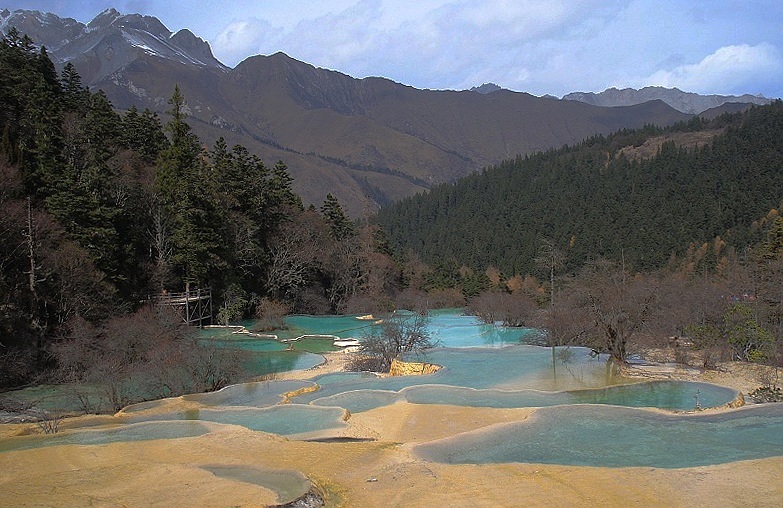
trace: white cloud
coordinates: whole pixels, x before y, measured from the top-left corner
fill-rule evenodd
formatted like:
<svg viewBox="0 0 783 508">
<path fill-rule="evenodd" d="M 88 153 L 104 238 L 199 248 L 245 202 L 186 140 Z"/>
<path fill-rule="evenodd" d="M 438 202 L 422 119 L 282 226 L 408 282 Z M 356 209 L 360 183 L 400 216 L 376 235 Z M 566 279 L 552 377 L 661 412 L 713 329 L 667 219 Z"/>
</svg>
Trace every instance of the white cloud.
<svg viewBox="0 0 783 508">
<path fill-rule="evenodd" d="M 521 0 L 496 0 L 487 2 L 462 1 L 449 3 L 441 12 L 441 22 L 454 27 L 467 28 L 474 33 L 480 32 L 487 40 L 509 40 L 531 39 L 559 26 L 581 9 L 580 2 Z"/>
<path fill-rule="evenodd" d="M 210 40 L 216 57 L 231 67 L 248 56 L 282 51 L 299 60 L 359 77 L 382 76 L 420 88 L 468 88 L 489 80 L 515 90 L 561 95 L 576 90 L 600 91 L 608 87 L 639 87 L 656 84 L 705 93 L 750 93 L 781 94 L 783 41 L 778 21 L 783 13 L 783 1 L 761 0 L 760 8 L 737 11 L 730 0 L 715 0 L 708 10 L 695 0 L 551 0 L 418 0 L 411 2 L 384 0 L 238 0 L 227 4 L 213 4 L 189 11 L 200 13 L 198 19 L 215 25 L 211 33 L 198 32 Z M 163 5 L 162 0 L 124 0 L 149 1 L 150 5 Z M 193 6 L 198 0 L 181 0 Z"/>
<path fill-rule="evenodd" d="M 469 0 L 419 0 L 413 5 L 390 0 L 359 0 L 333 7 L 331 11 L 303 12 L 298 22 L 288 25 L 276 21 L 273 25 L 257 18 L 237 19 L 223 29 L 213 41 L 213 49 L 220 60 L 231 66 L 250 54 L 268 54 L 280 50 L 314 65 L 339 70 L 357 77 L 372 75 L 381 76 L 422 88 L 457 88 L 473 86 L 477 77 L 495 81 L 506 81 L 507 86 L 519 86 L 535 75 L 536 62 L 529 58 L 543 59 L 543 55 L 530 49 L 536 38 L 555 38 L 571 24 L 578 23 L 596 9 L 590 2 L 561 0 L 543 3 L 535 0 L 491 0 L 479 3 Z"/>
<path fill-rule="evenodd" d="M 213 43 L 213 49 L 217 57 L 222 61 L 232 66 L 244 58 L 257 52 L 259 41 L 267 31 L 271 30 L 271 26 L 267 23 L 255 18 L 250 18 L 241 20 L 235 20 L 219 32 Z"/>
<path fill-rule="evenodd" d="M 724 46 L 695 64 L 682 65 L 670 70 L 660 70 L 643 80 L 645 84 L 680 88 L 684 90 L 705 93 L 714 93 L 726 90 L 734 90 L 744 85 L 767 79 L 772 75 L 778 74 L 783 67 L 780 54 L 773 45 L 762 43 L 754 46 L 745 44 Z"/>
</svg>

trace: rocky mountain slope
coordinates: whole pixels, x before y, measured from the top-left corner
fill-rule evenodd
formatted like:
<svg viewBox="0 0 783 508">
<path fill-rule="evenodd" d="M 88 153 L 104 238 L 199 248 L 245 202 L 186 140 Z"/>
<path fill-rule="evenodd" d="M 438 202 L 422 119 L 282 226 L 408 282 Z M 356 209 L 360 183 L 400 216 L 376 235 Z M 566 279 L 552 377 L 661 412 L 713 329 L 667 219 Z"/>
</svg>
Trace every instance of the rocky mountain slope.
<svg viewBox="0 0 783 508">
<path fill-rule="evenodd" d="M 13 25 L 47 48 L 58 67 L 72 61 L 87 86 L 103 89 L 117 108 L 146 107 L 160 113 L 163 121 L 175 84 L 179 85 L 185 96 L 192 126 L 208 149 L 220 135 L 230 144 L 241 143 L 269 164 L 283 159 L 293 176 L 295 189 L 308 202 L 320 205 L 328 192 L 337 196 L 354 217 L 444 181 L 451 181 L 508 158 L 574 143 L 592 135 L 650 123 L 665 125 L 690 118 L 658 99 L 629 106 L 611 108 L 493 88 L 492 93 L 420 90 L 381 78 L 356 79 L 338 72 L 318 68 L 282 54 L 250 57 L 231 70 L 215 59 L 207 43 L 185 29 L 173 33 L 155 18 L 136 14 L 124 15 L 110 8 L 87 24 L 35 11 L 0 11 L 0 26 L 5 32 Z"/>
<path fill-rule="evenodd" d="M 70 18 L 60 18 L 53 14 L 36 11 L 16 10 L 11 12 L 4 8 L 0 13 L 0 28 L 5 33 L 11 27 L 16 27 L 21 33 L 26 34 L 38 45 L 44 45 L 55 64 L 71 62 L 78 67 L 84 81 L 90 84 L 120 69 L 142 55 L 146 54 L 189 65 L 226 70 L 227 68 L 214 57 L 207 42 L 197 37 L 185 28 L 173 34 L 157 18 L 135 14 L 123 15 L 114 9 L 107 9 L 86 25 Z"/>
<path fill-rule="evenodd" d="M 444 181 L 450 181 L 507 158 L 575 143 L 591 135 L 652 123 L 665 125 L 690 118 L 659 101 L 623 108 L 603 108 L 576 102 L 537 98 L 532 95 L 501 90 L 491 93 L 420 90 L 380 78 L 356 79 L 337 72 L 319 69 L 281 54 L 251 57 L 226 73 L 172 63 L 155 58 L 142 58 L 97 83 L 121 109 L 133 104 L 162 110 L 176 80 L 188 100 L 193 128 L 208 142 L 218 136 L 247 145 L 265 160 L 283 159 L 291 170 L 298 191 L 308 200 L 320 204 L 328 191 L 336 195 L 357 215 Z"/>
</svg>

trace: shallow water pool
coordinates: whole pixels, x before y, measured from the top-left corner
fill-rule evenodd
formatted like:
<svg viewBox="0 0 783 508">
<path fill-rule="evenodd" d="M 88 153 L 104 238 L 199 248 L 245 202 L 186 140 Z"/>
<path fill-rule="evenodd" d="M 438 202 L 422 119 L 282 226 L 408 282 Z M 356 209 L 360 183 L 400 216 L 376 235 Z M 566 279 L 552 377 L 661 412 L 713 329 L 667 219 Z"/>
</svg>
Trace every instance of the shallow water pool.
<svg viewBox="0 0 783 508">
<path fill-rule="evenodd" d="M 418 360 L 442 365 L 441 371 L 425 376 L 382 378 L 370 373 L 336 373 L 319 376 L 310 381 L 267 381 L 235 385 L 217 392 L 128 406 L 111 427 L 67 431 L 61 435 L 0 440 L 0 451 L 11 446 L 45 446 L 49 444 L 91 444 L 124 440 L 181 438 L 208 432 L 210 421 L 303 439 L 345 428 L 346 410 L 355 413 L 400 402 L 498 408 L 536 407 L 540 408 L 524 422 L 492 427 L 417 447 L 415 452 L 428 460 L 458 463 L 511 462 L 538 462 L 579 465 L 685 467 L 783 454 L 783 405 L 752 408 L 717 414 L 674 415 L 633 408 L 638 407 L 687 411 L 724 405 L 737 397 L 735 390 L 703 383 L 665 381 L 634 383 L 617 375 L 606 363 L 606 357 L 594 358 L 586 348 L 545 348 L 523 344 L 537 338 L 530 331 L 483 325 L 472 317 L 450 311 L 431 314 L 428 328 L 446 347 L 435 348 Z M 251 350 L 265 361 L 269 372 L 308 368 L 324 361 L 322 355 L 278 349 L 287 346 L 276 341 L 245 336 L 223 336 L 211 330 L 208 340 L 223 341 L 225 346 Z M 329 317 L 293 316 L 289 324 L 290 335 L 313 333 L 355 337 L 374 323 L 351 316 Z M 280 404 L 284 393 L 301 392 L 290 404 Z M 256 475 L 253 471 L 216 470 L 218 474 Z M 313 339 L 324 345 L 330 340 Z"/>
<path fill-rule="evenodd" d="M 282 381 L 265 381 L 245 383 L 229 386 L 218 391 L 214 392 L 194 394 L 183 396 L 184 400 L 196 402 L 202 405 L 211 407 L 226 406 L 236 406 L 267 407 L 281 403 L 286 393 L 307 389 L 315 389 L 315 382 L 304 380 L 284 380 Z"/>
<path fill-rule="evenodd" d="M 504 348 L 440 348 L 429 351 L 424 358 L 414 358 L 443 366 L 440 371 L 425 376 L 381 377 L 366 373 L 344 373 L 328 374 L 313 378 L 320 388 L 316 393 L 309 393 L 297 398 L 297 402 L 310 402 L 316 399 L 354 390 L 377 390 L 398 391 L 414 385 L 444 385 L 463 388 L 513 390 L 532 389 L 536 390 L 555 391 L 605 387 L 630 382 L 607 368 L 606 361 L 590 357 L 590 350 L 583 348 L 569 348 L 568 363 L 556 362 L 553 369 L 551 349 L 534 346 L 508 346 Z"/>
<path fill-rule="evenodd" d="M 342 408 L 332 407 L 319 407 L 310 405 L 284 404 L 262 408 L 241 407 L 234 407 L 202 409 L 198 408 L 157 413 L 130 417 L 128 421 L 135 423 L 145 421 L 168 421 L 189 420 L 241 426 L 252 430 L 284 435 L 304 434 L 328 430 L 346 428 L 345 418 L 346 414 Z"/>
<path fill-rule="evenodd" d="M 277 504 L 283 504 L 290 503 L 303 496 L 311 489 L 311 483 L 301 472 L 264 469 L 246 466 L 214 464 L 199 466 L 218 477 L 240 482 L 261 486 L 273 491 L 277 496 Z"/>
<path fill-rule="evenodd" d="M 590 405 L 562 406 L 537 410 L 527 421 L 497 426 L 414 447 L 414 454 L 429 461 L 457 464 L 505 463 L 510 462 L 539 463 L 583 466 L 683 468 L 783 455 L 783 404 L 767 404 L 747 407 L 725 413 L 674 415 L 629 408 Z"/>
<path fill-rule="evenodd" d="M 694 410 L 698 407 L 706 408 L 722 406 L 734 400 L 739 393 L 731 389 L 705 383 L 674 381 L 655 381 L 604 388 L 553 392 L 526 389 L 518 390 L 477 389 L 442 385 L 413 385 L 398 391 L 371 389 L 352 390 L 314 399 L 311 403 L 317 405 L 342 407 L 354 414 L 401 401 L 419 404 L 438 404 L 462 406 L 502 408 L 545 407 L 570 404 L 597 404 L 657 408 L 672 410 Z"/>
<path fill-rule="evenodd" d="M 91 429 L 82 429 L 72 430 L 51 435 L 38 435 L 22 436 L 9 439 L 0 439 L 0 452 L 14 451 L 51 446 L 74 445 L 98 445 L 116 442 L 128 442 L 158 439 L 173 439 L 202 436 L 210 432 L 209 426 L 197 421 L 167 422 L 146 421 L 129 425 L 125 424 Z"/>
</svg>

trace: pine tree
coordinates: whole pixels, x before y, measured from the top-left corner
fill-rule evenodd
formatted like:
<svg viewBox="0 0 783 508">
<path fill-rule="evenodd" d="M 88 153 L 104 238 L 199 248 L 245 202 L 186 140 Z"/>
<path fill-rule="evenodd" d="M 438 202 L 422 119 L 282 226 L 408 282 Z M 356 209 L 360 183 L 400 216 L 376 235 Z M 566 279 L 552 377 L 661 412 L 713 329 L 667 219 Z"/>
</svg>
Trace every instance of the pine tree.
<svg viewBox="0 0 783 508">
<path fill-rule="evenodd" d="M 125 278 L 120 267 L 122 246 L 117 229 L 118 220 L 124 212 L 124 201 L 118 198 L 116 191 L 119 185 L 116 164 L 112 162 L 120 146 L 120 120 L 104 93 L 100 91 L 95 94 L 89 94 L 86 103 L 87 110 L 81 118 L 76 110 L 72 113 L 65 145 L 66 160 L 58 174 L 48 177 L 46 205 L 65 227 L 70 237 L 76 241 L 87 250 L 98 267 L 116 284 Z"/>
<path fill-rule="evenodd" d="M 165 130 L 169 135 L 169 145 L 159 154 L 159 167 L 156 179 L 157 189 L 161 196 L 165 205 L 174 208 L 184 197 L 185 186 L 183 182 L 196 164 L 201 152 L 200 143 L 197 137 L 191 131 L 190 127 L 185 121 L 186 115 L 184 111 L 185 102 L 177 84 L 171 98 L 168 102 L 172 106 L 168 113 L 172 119 L 165 125 Z"/>
<path fill-rule="evenodd" d="M 164 126 L 170 137 L 170 144 L 159 154 L 156 186 L 163 206 L 173 218 L 172 239 L 173 250 L 171 262 L 175 271 L 185 284 L 199 284 L 209 282 L 210 274 L 225 264 L 219 254 L 221 238 L 217 231 L 220 216 L 215 200 L 214 178 L 202 153 L 199 140 L 185 121 L 186 115 L 184 109 L 185 101 L 177 85 L 169 102 L 172 107 L 168 112 L 172 119 Z"/>
<path fill-rule="evenodd" d="M 161 151 L 167 147 L 168 142 L 157 114 L 146 108 L 141 114 L 136 107 L 132 106 L 126 113 L 122 120 L 122 145 L 138 153 L 144 162 L 151 165 L 155 163 Z"/>
<path fill-rule="evenodd" d="M 356 228 L 354 224 L 348 217 L 336 197 L 335 198 L 330 192 L 321 208 L 321 212 L 330 227 L 332 237 L 338 241 L 342 241 L 356 235 Z"/>
<path fill-rule="evenodd" d="M 89 90 L 82 85 L 81 77 L 76 70 L 72 63 L 68 61 L 62 71 L 59 79 L 63 95 L 63 106 L 66 111 L 84 112 L 88 105 L 90 97 Z"/>
<path fill-rule="evenodd" d="M 61 89 L 54 67 L 45 49 L 37 51 L 29 37 L 21 35 L 12 27 L 0 43 L 0 125 L 3 130 L 3 150 L 10 161 L 22 165 L 26 190 L 37 196 L 42 193 L 44 184 L 50 175 L 56 172 L 60 164 L 62 112 L 60 102 Z"/>
</svg>

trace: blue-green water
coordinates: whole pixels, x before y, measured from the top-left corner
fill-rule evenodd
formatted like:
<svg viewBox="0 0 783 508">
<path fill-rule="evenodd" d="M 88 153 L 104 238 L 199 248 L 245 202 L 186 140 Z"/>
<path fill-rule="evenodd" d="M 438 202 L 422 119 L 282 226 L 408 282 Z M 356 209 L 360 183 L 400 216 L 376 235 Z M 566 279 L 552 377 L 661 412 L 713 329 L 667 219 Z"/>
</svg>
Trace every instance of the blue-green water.
<svg viewBox="0 0 783 508">
<path fill-rule="evenodd" d="M 201 422 L 195 421 L 165 422 L 146 421 L 135 424 L 127 425 L 114 425 L 110 427 L 80 429 L 49 435 L 37 435 L 23 436 L 6 439 L 0 439 L 0 452 L 15 451 L 50 446 L 73 445 L 97 445 L 118 442 L 128 442 L 158 439 L 174 439 L 190 437 L 196 437 L 210 433 L 210 428 Z"/>
<path fill-rule="evenodd" d="M 381 316 L 377 319 L 359 319 L 359 315 L 333 316 L 292 315 L 285 318 L 286 329 L 260 333 L 260 335 L 276 336 L 277 339 L 250 334 L 233 333 L 236 328 L 209 328 L 198 331 L 201 340 L 214 346 L 246 351 L 251 353 L 244 367 L 251 375 L 258 376 L 294 370 L 305 370 L 316 366 L 324 361 L 318 353 L 338 350 L 333 344 L 334 338 L 361 340 L 387 316 Z M 507 328 L 481 323 L 476 317 L 463 315 L 459 309 L 435 310 L 430 315 L 426 329 L 434 341 L 446 346 L 459 348 L 472 347 L 495 348 L 536 341 L 537 336 L 536 330 L 525 328 Z M 257 329 L 258 321 L 251 320 L 242 324 L 247 330 Z M 315 335 L 323 338 L 309 337 Z"/>
<path fill-rule="evenodd" d="M 245 367 L 247 372 L 256 376 L 268 375 L 295 370 L 304 370 L 312 368 L 324 362 L 323 356 L 309 352 L 295 351 L 282 351 L 274 353 L 257 353 L 252 355 Z"/>
<path fill-rule="evenodd" d="M 622 407 L 587 405 L 553 407 L 538 410 L 526 421 L 473 432 L 417 446 L 413 453 L 429 461 L 457 464 L 503 463 L 508 462 L 541 463 L 586 466 L 683 468 L 783 455 L 783 404 L 769 404 L 748 407 L 731 412 L 712 414 L 672 415 Z"/>
<path fill-rule="evenodd" d="M 374 320 L 359 320 L 356 315 L 340 316 L 322 316 L 295 315 L 286 317 L 285 322 L 288 329 L 274 332 L 281 340 L 290 339 L 309 334 L 320 335 L 333 335 L 344 339 L 351 338 L 358 339 L 368 332 L 374 325 Z"/>
<path fill-rule="evenodd" d="M 247 358 L 244 365 L 244 371 L 253 376 L 259 376 L 295 370 L 305 370 L 321 364 L 324 360 L 322 356 L 316 353 L 333 350 L 332 341 L 304 341 L 296 343 L 296 348 L 291 349 L 288 344 L 277 340 L 262 338 L 247 334 L 232 333 L 232 329 L 210 328 L 198 331 L 199 337 L 202 342 L 215 347 L 234 349 L 247 352 Z"/>
<path fill-rule="evenodd" d="M 197 402 L 202 405 L 211 407 L 232 406 L 266 407 L 282 403 L 284 394 L 307 388 L 315 388 L 316 384 L 312 381 L 300 380 L 284 380 L 282 381 L 265 381 L 239 384 L 230 386 L 216 392 L 187 395 L 182 398 L 186 400 Z"/>
<path fill-rule="evenodd" d="M 415 385 L 404 388 L 398 392 L 378 389 L 361 389 L 342 392 L 313 400 L 312 404 L 326 406 L 338 406 L 346 409 L 352 413 L 356 413 L 402 401 L 419 404 L 440 404 L 461 406 L 503 408 L 540 407 L 573 404 L 599 404 L 638 407 L 658 408 L 672 410 L 695 410 L 697 399 L 701 407 L 718 407 L 731 401 L 738 395 L 734 390 L 706 383 L 653 381 L 649 382 L 595 389 L 548 392 L 527 389 L 517 390 L 478 389 L 440 385 Z"/>
<path fill-rule="evenodd" d="M 182 396 L 183 400 L 197 403 L 202 406 L 211 408 L 224 406 L 241 407 L 269 407 L 283 402 L 285 394 L 299 390 L 308 388 L 312 389 L 316 386 L 314 382 L 305 380 L 284 380 L 280 381 L 266 381 L 243 383 L 226 387 L 216 392 L 199 393 Z M 122 410 L 123 414 L 130 415 L 164 407 L 169 403 L 170 399 L 149 401 L 131 405 L 126 407 Z"/>
<path fill-rule="evenodd" d="M 760 406 L 720 414 L 671 415 L 637 408 L 687 410 L 720 406 L 736 398 L 735 390 L 703 383 L 665 381 L 634 383 L 615 374 L 603 358 L 593 358 L 585 348 L 556 349 L 554 366 L 552 349 L 529 345 L 537 339 L 535 331 L 486 325 L 456 311 L 432 312 L 426 329 L 442 344 L 419 359 L 444 367 L 432 375 L 388 378 L 368 373 L 336 373 L 319 376 L 311 381 L 268 381 L 240 384 L 212 393 L 183 396 L 190 409 L 181 409 L 181 402 L 169 400 L 147 402 L 128 407 L 108 426 L 101 420 L 85 422 L 85 428 L 71 429 L 54 436 L 34 436 L 0 440 L 0 451 L 64 444 L 95 444 L 143 439 L 166 439 L 197 436 L 210 431 L 206 422 L 243 426 L 254 430 L 301 438 L 344 429 L 346 412 L 356 413 L 402 401 L 418 404 L 441 404 L 496 408 L 541 407 L 524 422 L 493 427 L 417 447 L 416 453 L 429 460 L 458 463 L 527 462 L 604 466 L 688 467 L 783 454 L 783 405 Z M 322 356 L 306 350 L 330 350 L 332 339 L 303 339 L 293 343 L 296 349 L 290 352 L 286 343 L 211 328 L 201 338 L 220 346 L 251 351 L 258 373 L 310 368 L 324 361 Z M 281 339 L 320 334 L 359 339 L 376 323 L 351 316 L 328 317 L 294 316 L 288 318 L 288 330 L 276 332 Z M 216 470 L 215 474 L 234 474 L 255 478 L 255 472 Z M 285 393 L 304 391 L 288 404 L 280 404 Z"/>
<path fill-rule="evenodd" d="M 445 309 L 430 312 L 426 330 L 434 340 L 450 347 L 502 347 L 507 345 L 523 343 L 537 339 L 536 330 L 525 328 L 507 328 L 482 323 L 474 316 L 463 315 L 459 309 Z M 340 316 L 319 316 L 295 315 L 285 318 L 287 330 L 271 331 L 283 341 L 310 334 L 333 335 L 344 339 L 351 338 L 360 340 L 375 327 L 379 326 L 379 321 L 389 316 L 377 316 L 379 319 L 358 319 L 358 315 Z M 253 329 L 255 322 L 251 321 L 244 324 L 249 329 Z"/>
<path fill-rule="evenodd" d="M 293 315 L 285 318 L 285 329 L 249 334 L 233 333 L 235 328 L 208 328 L 198 332 L 201 339 L 235 348 L 255 351 L 274 352 L 285 350 L 290 346 L 299 351 L 319 352 L 335 350 L 331 345 L 332 337 L 361 340 L 390 316 L 381 316 L 371 319 L 360 319 L 359 315 L 324 316 L 302 315 Z M 449 347 L 502 347 L 513 344 L 535 343 L 540 337 L 535 329 L 525 328 L 510 328 L 483 323 L 474 316 L 465 315 L 458 309 L 444 309 L 430 312 L 425 329 L 436 342 Z M 250 320 L 242 323 L 245 328 L 252 331 L 257 328 L 258 321 Z M 326 336 L 320 339 L 302 336 Z M 291 339 L 299 339 L 290 344 Z"/>
<path fill-rule="evenodd" d="M 664 382 L 627 384 L 627 380 L 617 376 L 608 368 L 605 360 L 593 358 L 586 348 L 569 348 L 568 362 L 557 361 L 553 369 L 551 349 L 532 346 L 510 346 L 502 349 L 468 348 L 441 348 L 428 352 L 426 360 L 444 366 L 439 372 L 425 376 L 382 378 L 368 373 L 341 373 L 324 375 L 314 379 L 321 389 L 295 398 L 296 402 L 323 405 L 337 404 L 355 413 L 398 400 L 419 403 L 431 403 L 493 407 L 525 407 L 580 403 L 595 403 L 683 410 L 695 409 L 697 404 L 704 408 L 724 405 L 738 396 L 734 390 L 707 384 L 684 382 Z M 396 392 L 395 396 L 385 394 L 375 397 L 365 391 Z"/>
<path fill-rule="evenodd" d="M 283 404 L 261 408 L 245 407 L 241 408 L 229 407 L 217 409 L 193 409 L 134 416 L 128 419 L 128 422 L 196 420 L 231 425 L 242 426 L 252 430 L 284 435 L 302 434 L 347 427 L 344 421 L 346 414 L 342 408 L 292 404 Z"/>
<path fill-rule="evenodd" d="M 246 466 L 212 464 L 200 466 L 204 470 L 208 471 L 218 477 L 268 488 L 276 493 L 278 505 L 292 502 L 306 494 L 311 489 L 311 483 L 302 473 L 295 471 L 287 471 L 264 469 Z"/>
</svg>

